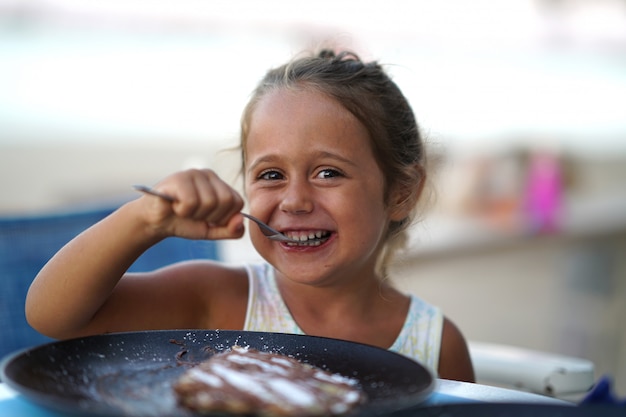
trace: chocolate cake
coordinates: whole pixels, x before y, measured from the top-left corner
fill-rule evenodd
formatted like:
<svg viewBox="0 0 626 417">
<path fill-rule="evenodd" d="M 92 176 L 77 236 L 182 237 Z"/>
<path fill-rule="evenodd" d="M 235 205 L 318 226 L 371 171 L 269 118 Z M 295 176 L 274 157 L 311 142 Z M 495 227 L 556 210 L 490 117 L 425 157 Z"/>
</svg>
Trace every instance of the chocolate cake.
<svg viewBox="0 0 626 417">
<path fill-rule="evenodd" d="M 235 346 L 229 351 L 213 355 L 210 359 L 186 371 L 173 386 L 179 403 L 194 411 L 202 413 L 216 413 L 251 414 L 264 417 L 337 415 L 349 412 L 365 400 L 365 395 L 360 389 L 356 380 L 328 372 L 283 355 L 259 351 L 254 349 Z"/>
</svg>

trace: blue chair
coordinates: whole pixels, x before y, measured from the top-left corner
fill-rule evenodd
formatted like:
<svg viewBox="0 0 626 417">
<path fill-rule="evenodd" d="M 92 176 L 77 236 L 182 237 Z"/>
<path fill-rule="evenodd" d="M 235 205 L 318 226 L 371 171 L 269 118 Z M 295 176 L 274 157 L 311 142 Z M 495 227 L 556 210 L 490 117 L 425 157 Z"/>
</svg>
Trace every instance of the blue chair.
<svg viewBox="0 0 626 417">
<path fill-rule="evenodd" d="M 28 325 L 24 313 L 26 293 L 32 281 L 38 272 L 51 257 L 65 244 L 82 231 L 111 213 L 117 207 L 104 207 L 106 208 L 86 209 L 80 211 L 32 216 L 0 217 L 0 358 L 13 351 L 53 340 L 38 333 Z M 177 238 L 169 238 L 152 247 L 131 266 L 130 271 L 137 272 L 151 270 L 178 261 L 201 258 L 218 259 L 218 250 L 214 241 L 193 241 Z"/>
</svg>

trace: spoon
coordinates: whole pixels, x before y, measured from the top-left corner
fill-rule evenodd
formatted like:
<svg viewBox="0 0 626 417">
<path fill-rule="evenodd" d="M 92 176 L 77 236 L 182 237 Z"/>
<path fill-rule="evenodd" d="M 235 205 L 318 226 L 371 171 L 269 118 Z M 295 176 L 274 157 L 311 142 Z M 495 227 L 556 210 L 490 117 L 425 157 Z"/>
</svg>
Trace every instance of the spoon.
<svg viewBox="0 0 626 417">
<path fill-rule="evenodd" d="M 300 243 L 300 241 L 295 239 L 290 238 L 278 231 L 274 229 L 254 216 L 241 212 L 242 215 L 254 222 L 258 225 L 261 231 L 268 239 L 281 242 Z M 175 198 L 171 196 L 155 190 L 154 189 L 144 185 L 134 185 L 133 188 L 140 192 L 158 197 L 169 202 L 176 202 Z"/>
</svg>

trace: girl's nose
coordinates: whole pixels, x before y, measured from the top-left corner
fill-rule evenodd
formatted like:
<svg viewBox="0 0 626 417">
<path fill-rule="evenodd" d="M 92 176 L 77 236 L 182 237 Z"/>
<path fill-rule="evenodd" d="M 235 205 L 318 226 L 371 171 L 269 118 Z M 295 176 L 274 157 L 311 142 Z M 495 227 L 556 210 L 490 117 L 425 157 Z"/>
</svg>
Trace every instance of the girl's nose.
<svg viewBox="0 0 626 417">
<path fill-rule="evenodd" d="M 279 207 L 282 211 L 295 214 L 302 214 L 312 212 L 314 205 L 312 197 L 312 193 L 305 181 L 295 181 L 289 183 L 286 187 Z"/>
</svg>

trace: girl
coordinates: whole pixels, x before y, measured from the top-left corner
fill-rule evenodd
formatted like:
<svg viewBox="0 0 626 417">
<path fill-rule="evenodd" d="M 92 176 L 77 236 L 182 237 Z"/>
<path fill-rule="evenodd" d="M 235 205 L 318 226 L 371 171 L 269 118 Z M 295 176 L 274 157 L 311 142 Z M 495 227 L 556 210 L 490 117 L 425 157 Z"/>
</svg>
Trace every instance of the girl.
<svg viewBox="0 0 626 417">
<path fill-rule="evenodd" d="M 110 332 L 153 329 L 197 328 L 236 329 L 309 334 L 366 343 L 400 352 L 430 367 L 442 378 L 473 381 L 474 376 L 465 340 L 457 328 L 439 310 L 416 297 L 399 293 L 385 276 L 385 266 L 412 218 L 425 181 L 425 154 L 414 116 L 405 97 L 377 63 L 362 63 L 355 54 L 324 51 L 317 56 L 301 58 L 268 72 L 257 88 L 242 117 L 241 145 L 245 192 L 251 213 L 285 234 L 300 239 L 300 244 L 274 242 L 265 238 L 254 224 L 250 230 L 251 241 L 266 263 L 233 267 L 206 260 L 183 262 L 148 273 L 125 273 L 128 268 L 145 250 L 169 235 L 194 239 L 234 239 L 243 236 L 242 197 L 210 170 L 188 170 L 167 177 L 154 188 L 175 198 L 174 203 L 148 195 L 130 202 L 74 239 L 59 251 L 39 273 L 28 292 L 26 310 L 28 321 L 37 330 L 56 339 Z"/>
</svg>

